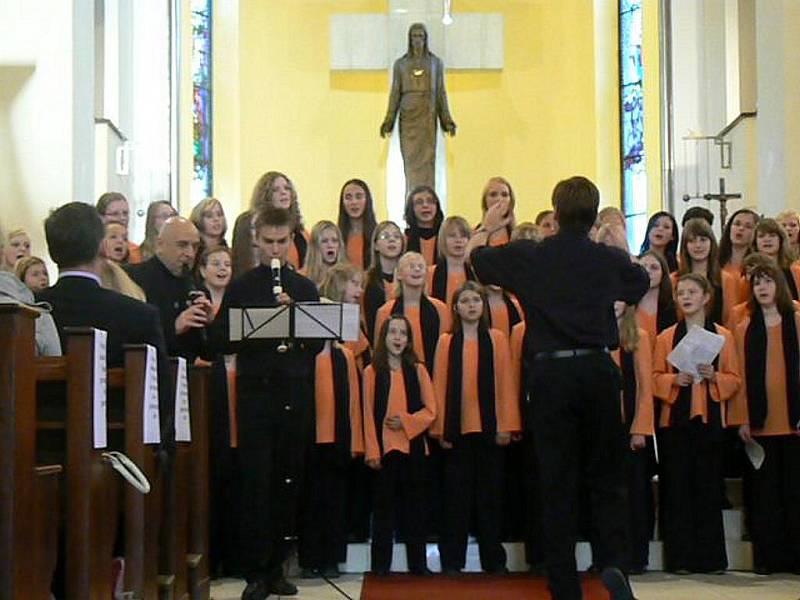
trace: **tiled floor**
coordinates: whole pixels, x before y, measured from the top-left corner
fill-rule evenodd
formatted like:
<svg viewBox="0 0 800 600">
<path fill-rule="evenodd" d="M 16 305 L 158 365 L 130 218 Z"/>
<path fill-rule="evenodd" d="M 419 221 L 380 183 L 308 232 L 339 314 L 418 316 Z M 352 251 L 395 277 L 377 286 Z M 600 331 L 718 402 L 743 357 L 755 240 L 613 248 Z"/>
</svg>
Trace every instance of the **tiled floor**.
<svg viewBox="0 0 800 600">
<path fill-rule="evenodd" d="M 731 572 L 721 575 L 680 577 L 664 573 L 653 573 L 633 578 L 633 586 L 638 600 L 800 600 L 800 576 L 776 576 L 764 577 L 744 572 Z M 348 598 L 359 599 L 362 579 L 360 575 L 346 575 L 334 581 L 343 592 L 338 591 L 322 580 L 301 581 L 295 580 L 300 589 L 297 600 L 344 600 Z M 245 584 L 241 581 L 227 579 L 214 582 L 211 591 L 213 600 L 238 600 Z"/>
</svg>

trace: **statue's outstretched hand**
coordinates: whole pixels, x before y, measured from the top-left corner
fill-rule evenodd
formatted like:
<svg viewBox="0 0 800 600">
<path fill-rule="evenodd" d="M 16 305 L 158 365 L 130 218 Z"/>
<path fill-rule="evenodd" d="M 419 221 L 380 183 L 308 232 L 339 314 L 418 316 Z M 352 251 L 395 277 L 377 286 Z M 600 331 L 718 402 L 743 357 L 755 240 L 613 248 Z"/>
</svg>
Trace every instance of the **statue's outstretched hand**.
<svg viewBox="0 0 800 600">
<path fill-rule="evenodd" d="M 380 130 L 380 134 L 383 139 L 390 134 L 393 128 L 393 123 L 385 121 L 381 125 Z"/>
<path fill-rule="evenodd" d="M 455 136 L 456 134 L 456 128 L 457 128 L 455 123 L 451 121 L 452 122 L 447 123 L 444 128 L 447 133 L 451 136 Z"/>
</svg>

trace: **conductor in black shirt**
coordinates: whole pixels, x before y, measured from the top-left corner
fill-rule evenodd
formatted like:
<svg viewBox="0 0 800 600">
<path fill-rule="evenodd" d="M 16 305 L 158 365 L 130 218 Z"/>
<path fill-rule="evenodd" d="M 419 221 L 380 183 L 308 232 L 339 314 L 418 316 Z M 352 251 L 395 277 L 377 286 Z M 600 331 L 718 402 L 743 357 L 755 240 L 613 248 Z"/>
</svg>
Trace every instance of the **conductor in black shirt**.
<svg viewBox="0 0 800 600">
<path fill-rule="evenodd" d="M 525 425 L 527 435 L 533 435 L 542 499 L 547 571 L 553 600 L 581 600 L 582 593 L 576 567 L 575 548 L 578 532 L 578 482 L 585 480 L 590 490 L 593 528 L 597 533 L 595 564 L 602 569 L 602 578 L 613 600 L 634 598 L 626 578 L 627 546 L 627 492 L 624 473 L 627 438 L 620 409 L 621 376 L 608 351 L 618 346 L 618 333 L 612 305 L 618 299 L 634 305 L 648 289 L 648 275 L 624 251 L 592 242 L 587 235 L 595 220 L 599 202 L 599 192 L 591 180 L 578 176 L 557 183 L 551 198 L 560 232 L 538 243 L 522 239 L 500 247 L 484 247 L 489 235 L 507 225 L 507 202 L 503 201 L 488 209 L 481 227 L 469 243 L 471 263 L 481 283 L 499 285 L 518 296 L 526 316 L 525 360 L 528 368 L 529 420 Z"/>
<path fill-rule="evenodd" d="M 320 341 L 294 340 L 280 348 L 280 340 L 249 340 L 231 343 L 228 339 L 230 308 L 274 307 L 294 302 L 319 300 L 318 291 L 312 282 L 287 266 L 286 261 L 294 230 L 291 214 L 285 209 L 269 208 L 256 216 L 255 228 L 262 264 L 231 282 L 211 331 L 212 349 L 217 352 L 237 354 L 237 413 L 239 438 L 238 447 L 242 477 L 243 506 L 241 544 L 242 564 L 248 584 L 241 600 L 261 600 L 269 594 L 294 595 L 298 589 L 283 577 L 282 566 L 296 537 L 296 515 L 305 456 L 314 438 L 314 407 L 313 384 L 316 353 L 323 347 Z M 282 292 L 276 296 L 273 288 L 275 281 L 269 264 L 276 258 L 281 264 L 279 276 Z"/>
</svg>

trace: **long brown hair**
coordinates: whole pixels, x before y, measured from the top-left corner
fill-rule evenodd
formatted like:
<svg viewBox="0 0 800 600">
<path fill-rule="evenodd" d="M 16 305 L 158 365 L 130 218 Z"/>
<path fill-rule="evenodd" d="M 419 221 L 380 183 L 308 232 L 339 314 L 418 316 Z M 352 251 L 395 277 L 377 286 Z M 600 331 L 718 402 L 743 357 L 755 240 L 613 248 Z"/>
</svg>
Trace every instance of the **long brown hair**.
<svg viewBox="0 0 800 600">
<path fill-rule="evenodd" d="M 713 286 L 721 286 L 721 271 L 718 258 L 719 251 L 717 242 L 711 226 L 704 219 L 691 219 L 685 224 L 681 238 L 680 245 L 680 260 L 678 274 L 680 276 L 684 274 L 692 272 L 692 264 L 693 260 L 688 251 L 688 244 L 692 241 L 699 237 L 704 237 L 710 240 L 710 250 L 707 259 L 707 264 L 706 277 Z"/>
<path fill-rule="evenodd" d="M 463 329 L 463 323 L 456 307 L 460 295 L 468 291 L 477 293 L 481 298 L 483 305 L 483 310 L 478 325 L 479 332 L 489 328 L 489 321 L 488 314 L 489 312 L 488 299 L 485 288 L 475 281 L 467 280 L 453 293 L 451 306 L 452 314 L 452 320 L 451 333 L 457 333 Z"/>
<path fill-rule="evenodd" d="M 768 278 L 775 282 L 776 287 L 775 300 L 776 306 L 780 314 L 784 317 L 788 315 L 794 315 L 795 309 L 785 276 L 782 270 L 770 262 L 769 263 L 761 264 L 754 267 L 750 274 L 751 290 L 750 298 L 748 300 L 748 308 L 751 314 L 755 311 L 758 303 L 752 290 L 755 286 L 757 280 L 763 278 Z"/>
<path fill-rule="evenodd" d="M 365 197 L 365 204 L 364 211 L 361 218 L 362 222 L 362 233 L 364 241 L 363 254 L 363 264 L 368 267 L 370 262 L 370 248 L 369 243 L 372 238 L 373 233 L 377 224 L 375 215 L 372 195 L 369 187 L 365 181 L 357 178 L 353 178 L 345 182 L 340 190 L 339 201 L 339 210 L 337 222 L 342 235 L 343 241 L 346 247 L 348 237 L 352 228 L 351 220 L 344 207 L 344 198 L 345 188 L 350 185 L 355 185 L 359 187 L 364 191 Z"/>
<path fill-rule="evenodd" d="M 382 324 L 376 339 L 376 343 L 372 361 L 373 368 L 377 371 L 389 371 L 388 353 L 386 339 L 390 323 L 399 319 L 405 323 L 407 334 L 407 344 L 401 355 L 401 360 L 406 364 L 413 367 L 420 362 L 414 350 L 413 333 L 410 322 L 404 315 L 399 314 L 395 314 L 388 317 Z"/>
<path fill-rule="evenodd" d="M 621 348 L 626 352 L 631 353 L 635 352 L 639 344 L 640 338 L 639 333 L 639 329 L 636 317 L 636 310 L 635 305 L 627 305 L 619 321 L 619 339 Z"/>
<path fill-rule="evenodd" d="M 295 233 L 304 231 L 304 225 L 302 215 L 300 211 L 298 198 L 295 186 L 291 179 L 282 172 L 274 171 L 268 171 L 259 178 L 254 187 L 251 198 L 250 209 L 261 213 L 265 208 L 274 206 L 272 200 L 272 189 L 275 182 L 278 178 L 284 178 L 287 182 L 291 191 L 291 197 L 289 209 L 292 218 L 293 224 L 292 228 Z"/>
<path fill-rule="evenodd" d="M 775 219 L 769 218 L 762 218 L 758 223 L 756 227 L 753 242 L 754 249 L 758 251 L 757 240 L 759 233 L 777 235 L 779 239 L 779 248 L 777 260 L 778 266 L 782 269 L 787 269 L 791 267 L 792 259 L 787 236 L 784 229 Z"/>
<path fill-rule="evenodd" d="M 646 257 L 651 257 L 657 260 L 662 270 L 662 277 L 659 285 L 658 306 L 667 306 L 673 303 L 673 290 L 670 278 L 669 268 L 665 259 L 659 254 L 653 250 L 647 250 L 639 256 L 640 259 Z"/>
<path fill-rule="evenodd" d="M 754 227 L 759 223 L 759 215 L 751 209 L 744 208 L 736 211 L 728 220 L 725 225 L 719 244 L 719 255 L 718 260 L 720 267 L 725 267 L 730 260 L 733 252 L 733 246 L 731 240 L 731 230 L 735 219 L 741 215 L 748 215 L 753 217 Z M 745 256 L 752 251 L 752 247 L 746 250 Z"/>
</svg>

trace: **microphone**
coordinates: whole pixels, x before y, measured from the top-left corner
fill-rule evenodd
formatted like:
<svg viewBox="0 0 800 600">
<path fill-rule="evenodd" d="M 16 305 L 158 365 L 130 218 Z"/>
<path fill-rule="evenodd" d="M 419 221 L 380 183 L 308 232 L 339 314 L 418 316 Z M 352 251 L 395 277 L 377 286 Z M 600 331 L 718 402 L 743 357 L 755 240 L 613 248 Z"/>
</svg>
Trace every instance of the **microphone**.
<svg viewBox="0 0 800 600">
<path fill-rule="evenodd" d="M 206 295 L 203 291 L 198 289 L 192 276 L 190 267 L 188 265 L 184 265 L 182 271 L 183 278 L 187 283 L 187 299 L 186 304 L 187 308 L 195 303 L 199 299 L 206 296 Z M 204 346 L 207 342 L 208 334 L 205 326 L 201 328 L 199 328 L 201 340 Z"/>
<path fill-rule="evenodd" d="M 273 285 L 272 289 L 273 293 L 276 297 L 283 292 L 281 281 L 281 264 L 279 258 L 273 258 L 270 263 L 272 273 L 273 281 Z"/>
</svg>

